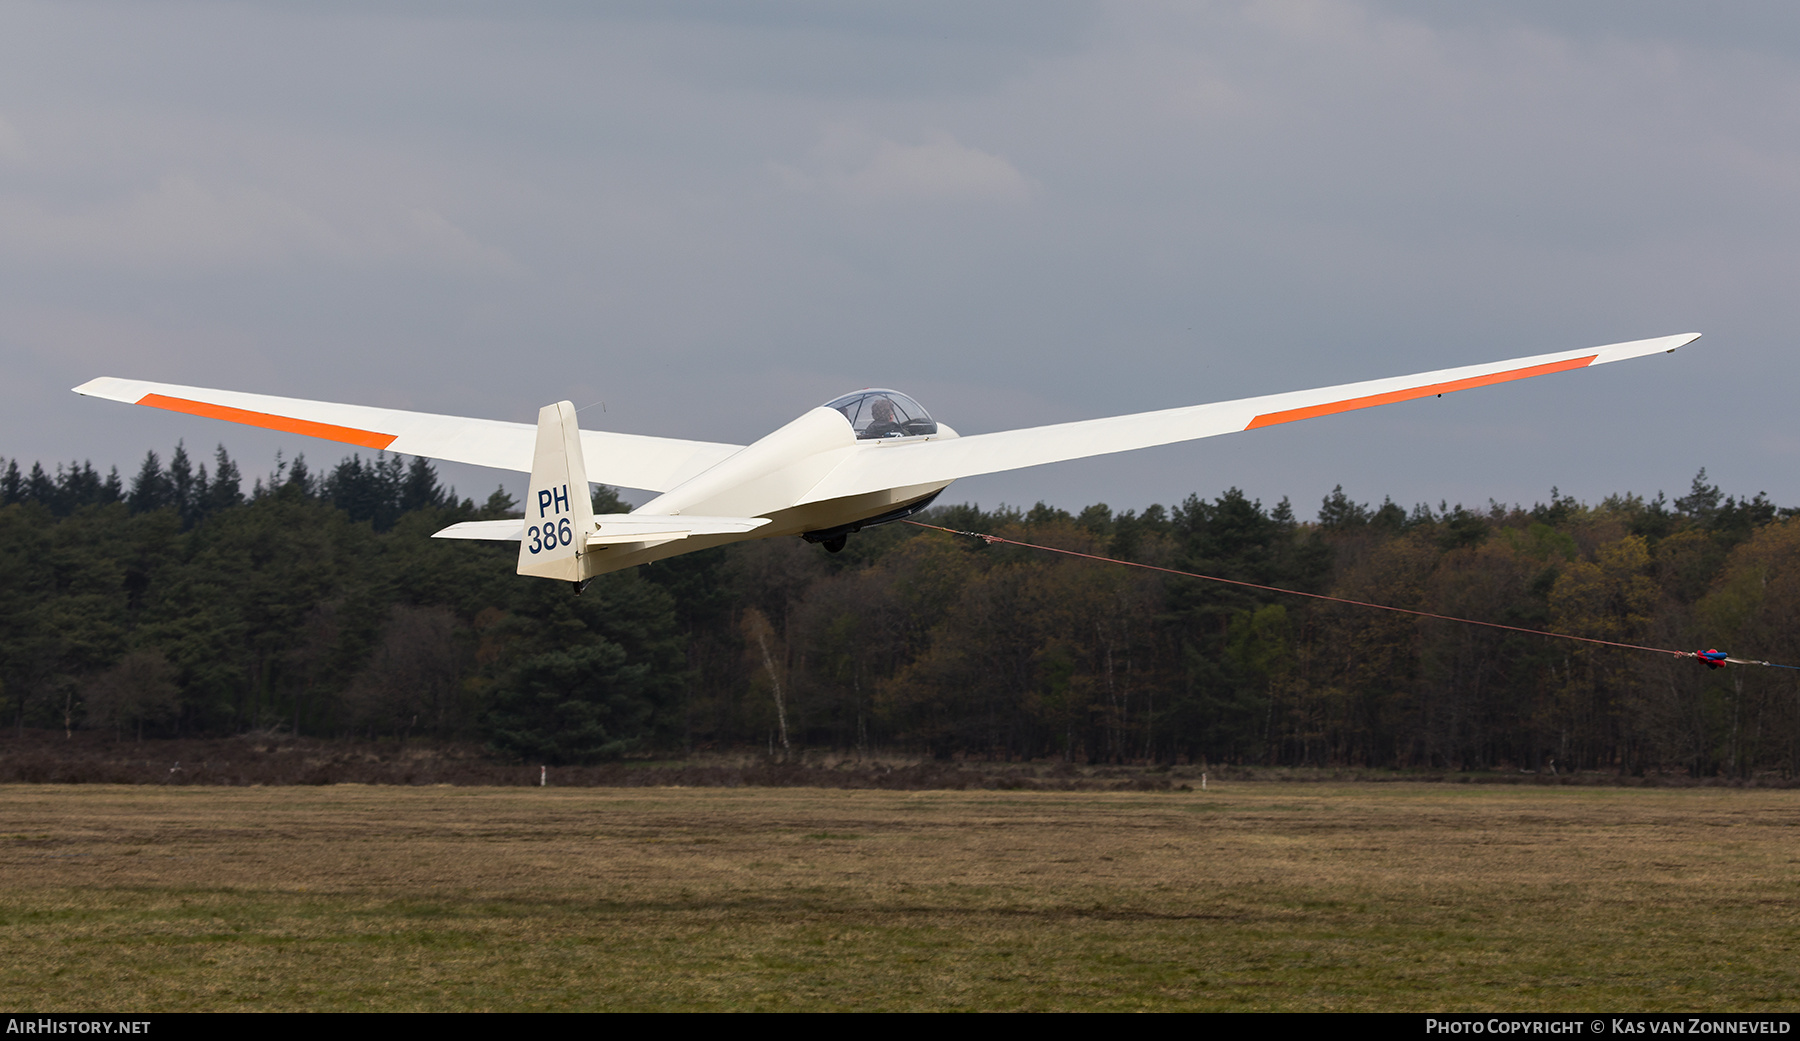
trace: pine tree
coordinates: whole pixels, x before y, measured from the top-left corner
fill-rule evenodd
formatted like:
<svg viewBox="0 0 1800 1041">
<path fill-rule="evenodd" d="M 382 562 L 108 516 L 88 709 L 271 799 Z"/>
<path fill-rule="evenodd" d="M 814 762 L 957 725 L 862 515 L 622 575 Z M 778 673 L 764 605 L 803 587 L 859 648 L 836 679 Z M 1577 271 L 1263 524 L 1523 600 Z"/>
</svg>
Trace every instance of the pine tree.
<svg viewBox="0 0 1800 1041">
<path fill-rule="evenodd" d="M 434 469 L 425 458 L 415 456 L 408 468 L 400 495 L 399 507 L 402 512 L 407 512 L 444 505 L 445 495 L 439 485 Z"/>
<path fill-rule="evenodd" d="M 1706 484 L 1707 470 L 1702 466 L 1694 478 L 1688 495 L 1675 500 L 1674 505 L 1679 513 L 1704 526 L 1710 522 L 1719 509 L 1722 497 L 1719 486 Z"/>
<path fill-rule="evenodd" d="M 185 450 L 184 443 L 179 440 L 168 468 L 169 503 L 181 518 L 184 527 L 190 526 L 195 518 L 196 485 L 191 462 Z"/>
<path fill-rule="evenodd" d="M 171 490 L 168 478 L 163 471 L 157 454 L 153 450 L 148 452 L 138 474 L 133 481 L 128 503 L 132 513 L 145 513 L 170 505 Z"/>
<path fill-rule="evenodd" d="M 287 468 L 286 482 L 280 486 L 286 489 L 293 489 L 300 497 L 311 498 L 315 491 L 315 484 L 305 463 L 303 453 L 297 453 L 291 466 Z M 277 482 L 280 483 L 280 461 L 278 456 Z"/>
<path fill-rule="evenodd" d="M 241 475 L 237 465 L 231 459 L 221 443 L 216 449 L 214 472 L 210 486 L 206 492 L 203 513 L 209 515 L 242 505 Z"/>
<path fill-rule="evenodd" d="M 1341 485 L 1335 486 L 1331 494 L 1324 498 L 1318 517 L 1319 526 L 1329 531 L 1345 531 L 1362 527 L 1369 522 L 1369 514 L 1366 506 L 1355 503 L 1346 496 Z"/>
</svg>

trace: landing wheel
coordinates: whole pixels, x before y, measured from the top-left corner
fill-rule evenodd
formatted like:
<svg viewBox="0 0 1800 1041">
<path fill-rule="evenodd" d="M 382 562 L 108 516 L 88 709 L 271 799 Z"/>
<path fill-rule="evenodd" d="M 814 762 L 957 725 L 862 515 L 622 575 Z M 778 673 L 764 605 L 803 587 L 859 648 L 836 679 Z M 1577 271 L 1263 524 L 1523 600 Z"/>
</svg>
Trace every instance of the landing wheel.
<svg viewBox="0 0 1800 1041">
<path fill-rule="evenodd" d="M 847 543 L 847 534 L 840 534 L 822 541 L 821 544 L 827 552 L 835 554 L 843 550 Z"/>
</svg>

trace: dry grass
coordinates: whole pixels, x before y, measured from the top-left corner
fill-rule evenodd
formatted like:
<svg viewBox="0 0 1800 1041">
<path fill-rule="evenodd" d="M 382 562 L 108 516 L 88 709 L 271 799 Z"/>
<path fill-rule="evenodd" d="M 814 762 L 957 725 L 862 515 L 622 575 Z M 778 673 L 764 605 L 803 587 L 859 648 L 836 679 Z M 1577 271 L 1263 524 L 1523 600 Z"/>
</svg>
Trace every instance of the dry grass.
<svg viewBox="0 0 1800 1041">
<path fill-rule="evenodd" d="M 183 788 L 13 785 L 0 789 L 0 992 L 27 1009 L 1369 1009 L 1792 1010 L 1798 1007 L 1794 950 L 1800 923 L 1800 792 L 1759 790 L 1674 790 L 1230 784 L 1204 792 L 910 792 L 778 789 Z"/>
</svg>

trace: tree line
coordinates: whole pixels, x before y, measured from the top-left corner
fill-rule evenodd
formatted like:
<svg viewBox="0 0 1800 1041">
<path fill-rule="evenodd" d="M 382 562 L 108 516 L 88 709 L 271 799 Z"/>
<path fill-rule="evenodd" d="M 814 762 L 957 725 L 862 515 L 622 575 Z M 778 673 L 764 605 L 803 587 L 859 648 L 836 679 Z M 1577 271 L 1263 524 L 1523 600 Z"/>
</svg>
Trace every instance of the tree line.
<svg viewBox="0 0 1800 1041">
<path fill-rule="evenodd" d="M 301 734 L 476 739 L 515 759 L 561 763 L 707 748 L 903 750 L 942 757 L 1549 770 L 1684 771 L 1703 776 L 1800 771 L 1800 671 L 1746 668 L 1710 670 L 1690 660 L 1382 612 L 960 538 L 897 523 L 865 531 L 835 556 L 795 539 L 761 540 L 683 556 L 599 579 L 585 592 L 513 575 L 513 547 L 428 538 L 455 521 L 507 516 L 515 504 L 501 491 L 479 505 L 442 487 L 428 461 L 351 456 L 315 474 L 298 455 L 249 488 L 223 447 L 197 466 L 179 444 L 166 463 L 150 452 L 130 482 L 84 464 L 0 466 L 0 702 L 15 727 L 98 728 L 129 738 L 279 729 Z M 1236 490 L 1137 511 L 938 507 L 933 523 L 1212 576 L 1610 641 L 1681 650 L 1720 646 L 1741 655 L 1800 665 L 1800 517 L 1758 496 L 1727 496 L 1701 472 L 1679 499 L 1618 495 L 1591 506 L 1556 493 L 1533 507 L 1361 504 L 1336 488 L 1305 521 L 1286 499 L 1269 509 Z M 598 511 L 626 508 L 601 488 Z"/>
</svg>

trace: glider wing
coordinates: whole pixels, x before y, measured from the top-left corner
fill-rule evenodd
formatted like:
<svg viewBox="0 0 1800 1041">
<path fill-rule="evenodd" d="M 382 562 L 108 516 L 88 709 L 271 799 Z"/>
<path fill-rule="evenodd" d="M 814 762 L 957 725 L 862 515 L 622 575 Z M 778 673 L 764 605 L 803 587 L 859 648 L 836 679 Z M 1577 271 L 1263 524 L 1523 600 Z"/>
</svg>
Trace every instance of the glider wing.
<svg viewBox="0 0 1800 1041">
<path fill-rule="evenodd" d="M 374 449 L 525 472 L 531 471 L 536 435 L 536 424 L 468 418 L 103 377 L 74 388 L 76 393 L 310 436 Z M 589 482 L 664 492 L 737 452 L 741 446 L 647 436 L 583 430 L 580 437 Z"/>
<path fill-rule="evenodd" d="M 1698 338 L 1697 332 L 1364 382 L 1143 413 L 932 441 L 877 444 L 851 455 L 806 494 L 803 504 L 887 489 L 931 484 L 964 477 L 1191 440 L 1570 370 L 1674 350 Z"/>
</svg>

